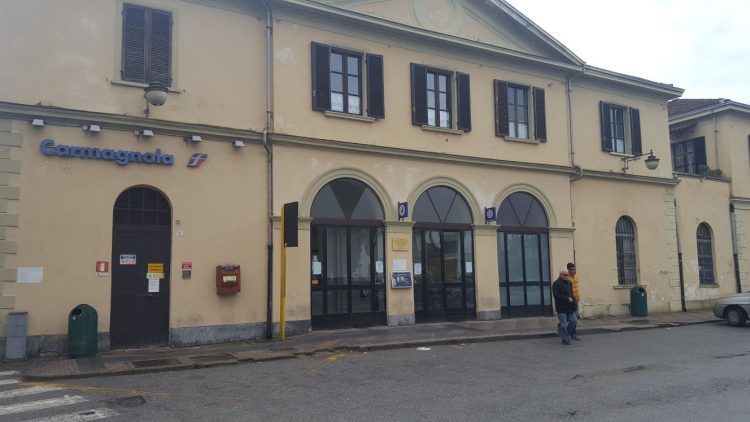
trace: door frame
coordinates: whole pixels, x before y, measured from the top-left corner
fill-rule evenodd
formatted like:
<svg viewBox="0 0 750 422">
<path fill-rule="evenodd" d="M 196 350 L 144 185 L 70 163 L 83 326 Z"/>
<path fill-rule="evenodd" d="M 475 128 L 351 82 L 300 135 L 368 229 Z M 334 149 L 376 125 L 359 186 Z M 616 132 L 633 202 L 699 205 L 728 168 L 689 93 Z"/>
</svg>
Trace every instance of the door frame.
<svg viewBox="0 0 750 422">
<path fill-rule="evenodd" d="M 466 260 L 466 250 L 465 233 L 469 232 L 473 261 L 475 253 L 472 225 L 443 223 L 415 223 L 412 234 L 412 239 L 419 233 L 420 249 L 421 255 L 418 261 L 422 267 L 422 274 L 421 293 L 417 292 L 416 282 L 414 287 L 415 313 L 415 319 L 416 323 L 447 321 L 458 321 L 476 319 L 476 280 L 467 283 Z M 425 236 L 427 232 L 438 232 L 440 237 L 441 281 L 437 283 L 431 283 L 425 280 L 427 273 L 425 263 L 426 246 Z M 445 232 L 458 234 L 460 251 L 461 283 L 446 283 L 445 252 Z M 429 285 L 440 286 L 442 291 L 442 309 L 427 309 L 428 301 L 428 290 Z M 448 309 L 447 287 L 460 287 L 462 296 L 462 309 Z M 472 301 L 475 307 L 468 307 L 469 295 L 467 291 L 470 287 L 474 290 L 474 297 Z M 417 310 L 416 299 L 419 293 L 422 297 L 422 310 Z M 412 259 L 416 263 L 413 257 L 414 252 L 412 252 Z"/>
<path fill-rule="evenodd" d="M 151 186 L 137 185 L 126 188 L 117 196 L 113 210 L 111 250 L 112 262 L 110 293 L 110 348 L 119 348 L 157 346 L 165 346 L 169 344 L 170 336 L 171 304 L 171 271 L 172 249 L 172 220 L 173 212 L 171 203 L 168 197 L 160 190 Z M 160 282 L 160 290 L 164 291 L 166 304 L 160 311 L 166 314 L 165 328 L 163 333 L 160 333 L 158 342 L 149 342 L 141 336 L 143 332 L 142 327 L 148 319 L 145 308 L 145 302 L 148 291 L 136 293 L 137 302 L 135 305 L 137 314 L 135 317 L 136 333 L 134 344 L 126 341 L 118 342 L 117 334 L 113 329 L 113 323 L 117 317 L 115 310 L 115 284 L 128 282 L 120 277 L 128 277 L 119 274 L 114 270 L 120 266 L 118 253 L 122 252 L 115 243 L 118 239 L 118 232 L 129 231 L 143 234 L 147 233 L 163 235 L 166 243 L 163 247 L 164 255 L 164 278 Z M 168 216 L 169 224 L 157 224 L 117 223 L 114 218 L 118 200 L 120 196 L 134 189 L 145 189 L 151 191 L 162 197 L 168 207 Z M 144 262 L 148 264 L 149 258 L 136 256 L 136 262 Z M 158 211 L 157 207 L 151 211 Z M 144 207 L 144 211 L 149 209 Z"/>
<path fill-rule="evenodd" d="M 499 274 L 499 283 L 501 307 L 501 314 L 503 318 L 546 317 L 553 317 L 553 312 L 551 299 L 552 295 L 551 288 L 552 282 L 549 230 L 545 228 L 523 227 L 499 227 L 496 232 L 501 236 L 504 254 L 501 259 L 503 259 L 504 274 Z M 538 249 L 540 281 L 528 283 L 526 279 L 525 247 L 521 248 L 523 279 L 522 283 L 509 283 L 509 258 L 506 234 L 517 234 L 521 235 L 522 246 L 525 241 L 524 235 L 533 234 L 539 235 Z M 524 304 L 510 306 L 510 289 L 512 285 L 524 287 Z M 527 286 L 539 285 L 541 292 L 541 305 L 529 305 Z M 542 242 L 541 235 L 546 235 L 547 259 L 546 264 L 542 259 Z M 502 305 L 503 289 L 507 289 L 508 305 Z M 544 264 L 548 267 L 547 273 L 550 280 L 544 280 Z M 549 294 L 545 297 L 544 291 L 547 286 Z M 540 307 L 536 311 L 531 307 Z"/>
<path fill-rule="evenodd" d="M 385 234 L 384 225 L 381 221 L 359 220 L 348 220 L 344 221 L 325 219 L 316 219 L 311 222 L 311 237 L 313 229 L 318 231 L 322 248 L 319 252 L 321 267 L 321 274 L 317 276 L 311 273 L 311 282 L 317 280 L 318 284 L 311 283 L 310 289 L 311 319 L 312 330 L 359 327 L 379 325 L 385 325 L 387 321 L 387 302 L 385 264 Z M 326 281 L 328 277 L 326 241 L 328 228 L 344 229 L 346 237 L 346 285 L 329 287 Z M 352 285 L 351 229 L 368 229 L 370 252 L 370 284 Z M 328 291 L 343 291 L 347 291 L 347 313 L 327 314 Z M 371 293 L 370 312 L 358 313 L 352 313 L 352 300 L 353 290 L 369 289 Z M 382 233 L 383 279 L 383 284 L 377 284 L 376 257 L 377 240 L 378 232 Z M 322 292 L 322 315 L 313 315 L 313 292 Z M 374 291 L 379 291 L 383 296 L 383 309 L 376 311 Z M 311 250 L 315 246 L 311 240 L 310 244 Z"/>
</svg>

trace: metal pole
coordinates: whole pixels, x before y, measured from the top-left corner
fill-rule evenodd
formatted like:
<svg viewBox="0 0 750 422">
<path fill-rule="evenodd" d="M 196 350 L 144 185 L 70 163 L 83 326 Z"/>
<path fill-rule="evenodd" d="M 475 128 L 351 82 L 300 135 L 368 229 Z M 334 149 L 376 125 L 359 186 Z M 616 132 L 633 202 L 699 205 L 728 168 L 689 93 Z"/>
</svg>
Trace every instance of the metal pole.
<svg viewBox="0 0 750 422">
<path fill-rule="evenodd" d="M 280 330 L 281 340 L 285 341 L 285 310 L 286 288 L 286 253 L 285 230 L 285 217 L 284 208 L 282 205 L 281 216 L 281 231 L 280 254 L 281 254 L 280 261 Z"/>
</svg>

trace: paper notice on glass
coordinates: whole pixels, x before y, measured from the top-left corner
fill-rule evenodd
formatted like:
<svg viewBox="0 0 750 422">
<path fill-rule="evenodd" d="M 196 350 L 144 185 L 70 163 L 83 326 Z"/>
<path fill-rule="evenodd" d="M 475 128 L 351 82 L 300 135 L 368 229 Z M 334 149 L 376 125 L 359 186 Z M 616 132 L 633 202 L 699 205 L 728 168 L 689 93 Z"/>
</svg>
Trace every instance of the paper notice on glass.
<svg viewBox="0 0 750 422">
<path fill-rule="evenodd" d="M 376 273 L 381 274 L 384 272 L 384 262 L 382 261 L 376 261 Z"/>
<path fill-rule="evenodd" d="M 321 275 L 322 273 L 322 263 L 320 262 L 312 262 L 312 271 L 313 275 Z"/>
<path fill-rule="evenodd" d="M 473 273 L 473 263 L 471 262 L 466 262 L 465 266 L 466 268 L 466 273 Z"/>
<path fill-rule="evenodd" d="M 407 260 L 405 259 L 393 259 L 392 264 L 392 270 L 395 271 L 407 271 Z"/>
<path fill-rule="evenodd" d="M 160 290 L 160 280 L 157 278 L 149 278 L 148 281 L 148 293 L 158 293 Z"/>
<path fill-rule="evenodd" d="M 417 275 L 421 275 L 422 273 L 422 267 L 421 263 L 415 263 L 414 266 L 414 274 Z"/>
<path fill-rule="evenodd" d="M 17 270 L 17 283 L 38 283 L 42 282 L 43 278 L 43 267 L 18 267 Z"/>
</svg>

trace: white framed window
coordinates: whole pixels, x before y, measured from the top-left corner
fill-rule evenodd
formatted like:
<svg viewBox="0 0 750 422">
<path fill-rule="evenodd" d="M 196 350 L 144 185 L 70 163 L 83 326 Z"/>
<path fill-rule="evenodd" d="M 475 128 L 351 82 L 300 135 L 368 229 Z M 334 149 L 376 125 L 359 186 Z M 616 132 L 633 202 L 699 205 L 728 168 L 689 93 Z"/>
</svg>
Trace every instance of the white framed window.
<svg viewBox="0 0 750 422">
<path fill-rule="evenodd" d="M 411 63 L 412 123 L 423 128 L 434 128 L 454 130 L 469 132 L 471 128 L 470 83 L 469 75 L 464 73 L 430 67 L 424 65 Z"/>
<path fill-rule="evenodd" d="M 495 80 L 494 82 L 496 136 L 501 136 L 512 139 L 531 140 L 546 142 L 546 124 L 545 93 L 544 89 L 505 81 Z"/>
<path fill-rule="evenodd" d="M 602 141 L 602 150 L 608 152 L 631 155 L 637 155 L 642 154 L 640 119 L 639 109 L 634 108 L 600 101 L 600 120 Z"/>
</svg>

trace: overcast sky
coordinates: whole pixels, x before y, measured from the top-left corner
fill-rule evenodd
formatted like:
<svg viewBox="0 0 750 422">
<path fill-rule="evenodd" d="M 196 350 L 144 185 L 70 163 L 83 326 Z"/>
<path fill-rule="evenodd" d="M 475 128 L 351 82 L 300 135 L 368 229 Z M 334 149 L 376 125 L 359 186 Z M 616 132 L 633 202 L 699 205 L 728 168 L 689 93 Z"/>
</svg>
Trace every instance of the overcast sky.
<svg viewBox="0 0 750 422">
<path fill-rule="evenodd" d="M 750 105 L 750 0 L 631 0 L 625 1 L 603 0 L 508 0 L 512 5 L 572 51 L 588 64 L 660 82 L 669 83 L 685 89 L 684 98 L 727 98 Z"/>
</svg>

